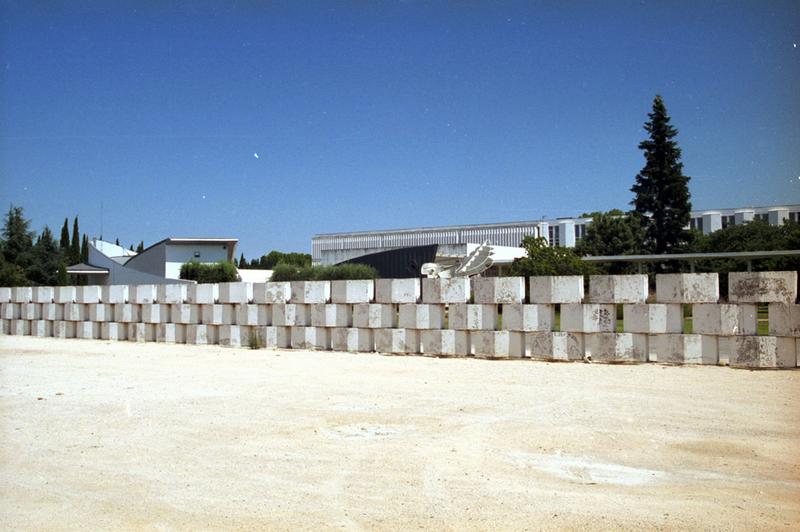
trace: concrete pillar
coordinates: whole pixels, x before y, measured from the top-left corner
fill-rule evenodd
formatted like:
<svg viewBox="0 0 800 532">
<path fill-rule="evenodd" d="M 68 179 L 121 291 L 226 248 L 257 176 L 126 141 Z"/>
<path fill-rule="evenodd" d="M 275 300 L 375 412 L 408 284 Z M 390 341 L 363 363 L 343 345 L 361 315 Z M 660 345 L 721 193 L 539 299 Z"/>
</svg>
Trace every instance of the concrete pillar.
<svg viewBox="0 0 800 532">
<path fill-rule="evenodd" d="M 470 341 L 474 356 L 481 358 L 522 358 L 525 353 L 525 347 L 524 336 L 522 332 L 477 330 L 470 332 Z"/>
<path fill-rule="evenodd" d="M 417 303 L 421 295 L 421 283 L 419 278 L 411 278 L 409 279 L 378 279 L 374 281 L 375 285 L 375 302 L 386 304 L 400 304 Z"/>
<path fill-rule="evenodd" d="M 374 280 L 336 280 L 331 282 L 331 302 L 345 304 L 368 303 L 374 299 Z"/>
<path fill-rule="evenodd" d="M 717 273 L 696 273 L 692 274 L 656 274 L 656 295 L 658 303 L 717 303 L 719 299 L 719 285 Z"/>
<path fill-rule="evenodd" d="M 304 327 L 310 325 L 310 309 L 309 305 L 299 304 L 276 304 L 272 306 L 272 322 L 274 326 L 283 327 Z"/>
<path fill-rule="evenodd" d="M 616 305 L 612 304 L 591 304 L 569 303 L 561 305 L 560 330 L 567 332 L 580 332 L 584 333 L 607 332 L 616 332 Z"/>
<path fill-rule="evenodd" d="M 353 310 L 350 304 L 315 304 L 310 306 L 311 312 L 311 325 L 317 327 L 342 327 L 347 328 L 352 326 L 353 320 Z"/>
<path fill-rule="evenodd" d="M 583 276 L 535 276 L 529 278 L 529 302 L 539 304 L 581 303 L 584 295 L 584 280 Z"/>
<path fill-rule="evenodd" d="M 128 285 L 107 285 L 101 287 L 101 299 L 103 303 L 109 304 L 128 303 Z"/>
<path fill-rule="evenodd" d="M 525 298 L 525 282 L 523 277 L 491 277 L 483 278 L 477 277 L 472 280 L 474 298 L 474 302 L 478 304 L 518 304 L 523 302 Z"/>
<path fill-rule="evenodd" d="M 594 333 L 585 335 L 585 352 L 595 362 L 647 362 L 647 335 L 627 333 Z"/>
<path fill-rule="evenodd" d="M 797 296 L 797 271 L 767 271 L 765 272 L 729 272 L 729 302 L 734 303 L 785 303 L 790 304 L 795 303 Z"/>
<path fill-rule="evenodd" d="M 372 329 L 339 327 L 331 329 L 331 348 L 336 351 L 357 352 L 370 352 L 374 350 L 374 338 Z"/>
<path fill-rule="evenodd" d="M 402 329 L 440 329 L 444 328 L 444 305 L 418 304 L 400 304 L 398 326 Z"/>
<path fill-rule="evenodd" d="M 485 304 L 450 304 L 448 310 L 449 314 L 448 319 L 448 328 L 459 330 L 493 330 L 497 329 L 498 319 L 497 306 Z"/>
<path fill-rule="evenodd" d="M 584 335 L 580 333 L 562 332 L 546 332 L 538 331 L 525 333 L 526 353 L 533 359 L 567 361 L 583 360 L 584 356 Z"/>
<path fill-rule="evenodd" d="M 420 334 L 417 330 L 402 328 L 386 328 L 384 329 L 376 329 L 374 332 L 375 350 L 382 353 L 403 354 L 412 354 L 420 352 Z"/>
<path fill-rule="evenodd" d="M 512 331 L 552 331 L 555 314 L 553 305 L 533 304 L 504 304 L 502 308 L 502 329 Z"/>
<path fill-rule="evenodd" d="M 647 275 L 594 275 L 589 278 L 590 287 L 589 294 L 589 300 L 593 303 L 645 303 L 648 296 L 648 279 Z"/>
<path fill-rule="evenodd" d="M 449 329 L 443 329 L 441 330 L 424 330 L 420 331 L 420 350 L 424 355 L 447 356 L 466 356 L 471 354 L 469 336 L 466 331 L 460 331 Z"/>
<path fill-rule="evenodd" d="M 395 310 L 393 305 L 385 304 L 355 304 L 353 307 L 353 327 L 358 328 L 393 328 L 395 319 Z"/>
<path fill-rule="evenodd" d="M 466 303 L 470 297 L 470 280 L 467 278 L 446 278 L 436 279 L 426 278 L 422 280 L 422 302 L 433 304 L 462 303 Z"/>
</svg>

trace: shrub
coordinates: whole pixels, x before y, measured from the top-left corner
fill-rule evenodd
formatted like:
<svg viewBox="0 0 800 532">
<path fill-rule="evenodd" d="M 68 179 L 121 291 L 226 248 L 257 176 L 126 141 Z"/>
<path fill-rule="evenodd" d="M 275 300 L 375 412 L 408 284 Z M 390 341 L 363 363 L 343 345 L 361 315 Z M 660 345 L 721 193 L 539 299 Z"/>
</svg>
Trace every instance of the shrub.
<svg viewBox="0 0 800 532">
<path fill-rule="evenodd" d="M 182 265 L 180 272 L 180 279 L 193 280 L 199 283 L 210 283 L 231 282 L 238 281 L 239 277 L 236 268 L 232 262 L 225 261 L 221 261 L 214 264 L 200 263 L 192 261 Z"/>
<path fill-rule="evenodd" d="M 275 266 L 270 281 L 308 281 L 331 280 L 345 280 L 374 279 L 378 277 L 377 271 L 373 267 L 361 264 L 342 264 L 330 266 L 317 266 L 299 267 L 292 265 L 283 263 Z"/>
</svg>

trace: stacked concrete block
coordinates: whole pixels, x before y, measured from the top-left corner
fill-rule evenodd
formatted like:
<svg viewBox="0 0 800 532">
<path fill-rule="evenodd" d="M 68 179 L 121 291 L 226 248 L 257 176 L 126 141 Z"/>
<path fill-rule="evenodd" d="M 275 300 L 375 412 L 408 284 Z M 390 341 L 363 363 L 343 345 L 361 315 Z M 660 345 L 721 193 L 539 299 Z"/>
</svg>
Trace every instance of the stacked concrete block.
<svg viewBox="0 0 800 532">
<path fill-rule="evenodd" d="M 359 352 L 370 352 L 374 350 L 374 338 L 373 329 L 338 327 L 331 329 L 331 348 L 336 351 Z"/>
<path fill-rule="evenodd" d="M 88 304 L 88 320 L 95 322 L 111 322 L 115 320 L 115 313 L 114 305 L 104 303 Z"/>
<path fill-rule="evenodd" d="M 10 324 L 11 320 L 8 320 L 0 318 L 0 335 L 9 335 L 10 333 Z"/>
<path fill-rule="evenodd" d="M 331 292 L 330 281 L 294 281 L 290 283 L 291 285 L 291 293 L 290 302 L 297 304 L 313 304 L 326 303 L 330 301 L 330 296 Z"/>
<path fill-rule="evenodd" d="M 425 304 L 399 304 L 398 327 L 408 329 L 440 329 L 444 328 L 444 318 L 445 314 L 443 305 Z"/>
<path fill-rule="evenodd" d="M 72 321 L 54 321 L 53 324 L 53 329 L 52 333 L 54 338 L 75 338 L 76 334 L 76 322 Z"/>
<path fill-rule="evenodd" d="M 139 304 L 151 304 L 157 302 L 157 286 L 152 284 L 141 284 L 137 285 L 129 285 L 129 292 L 128 297 L 130 303 Z"/>
<path fill-rule="evenodd" d="M 42 319 L 52 321 L 59 321 L 63 320 L 63 305 L 55 303 L 43 303 L 42 306 Z"/>
<path fill-rule="evenodd" d="M 755 304 L 742 304 L 738 305 L 724 304 L 693 304 L 692 309 L 692 324 L 694 333 L 723 336 L 744 335 L 757 335 L 757 310 Z"/>
<path fill-rule="evenodd" d="M 473 354 L 477 357 L 482 358 L 522 358 L 525 353 L 525 345 L 524 332 L 475 330 L 470 333 L 470 341 Z"/>
<path fill-rule="evenodd" d="M 476 278 L 472 280 L 474 302 L 478 304 L 516 304 L 524 302 L 525 296 L 525 282 L 523 277 L 491 277 L 487 278 Z"/>
<path fill-rule="evenodd" d="M 432 304 L 443 304 L 464 303 L 468 302 L 470 295 L 470 280 L 467 278 L 440 278 L 438 279 L 426 278 L 422 280 L 422 302 Z"/>
<path fill-rule="evenodd" d="M 374 298 L 374 280 L 336 280 L 331 282 L 331 302 L 343 304 L 370 303 Z"/>
<path fill-rule="evenodd" d="M 42 305 L 37 303 L 20 303 L 20 319 L 29 320 L 37 320 L 41 318 Z"/>
<path fill-rule="evenodd" d="M 337 303 L 327 304 L 322 304 L 310 305 L 311 313 L 311 325 L 317 327 L 340 327 L 347 328 L 352 326 L 353 320 L 353 307 L 350 305 Z"/>
<path fill-rule="evenodd" d="M 227 283 L 220 283 L 218 286 L 218 301 L 222 304 L 248 304 L 253 298 L 253 289 L 251 283 L 241 282 L 231 282 Z"/>
<path fill-rule="evenodd" d="M 197 324 L 186 325 L 185 333 L 186 335 L 186 343 L 198 345 L 210 345 L 217 344 L 217 325 Z"/>
<path fill-rule="evenodd" d="M 587 304 L 573 303 L 561 304 L 560 330 L 567 332 L 595 333 L 602 332 L 615 332 L 616 328 L 616 305 L 612 304 L 601 304 L 593 303 Z"/>
<path fill-rule="evenodd" d="M 53 302 L 54 294 L 54 287 L 33 287 L 32 292 L 32 297 L 31 301 L 34 303 L 41 303 L 39 304 L 51 303 Z"/>
<path fill-rule="evenodd" d="M 0 304 L 0 316 L 2 319 L 9 320 L 20 319 L 21 311 L 21 305 L 17 303 L 9 302 Z"/>
<path fill-rule="evenodd" d="M 688 274 L 656 274 L 656 298 L 658 303 L 679 303 L 683 304 L 704 303 L 716 303 L 719 299 L 719 282 L 717 273 L 692 273 Z"/>
<path fill-rule="evenodd" d="M 89 321 L 81 321 L 79 322 L 75 322 L 76 331 L 75 332 L 75 337 L 81 339 L 100 339 L 100 323 Z"/>
<path fill-rule="evenodd" d="M 648 279 L 647 275 L 640 275 L 602 275 L 590 276 L 589 281 L 589 301 L 593 303 L 645 303 L 648 296 Z"/>
<path fill-rule="evenodd" d="M 18 319 L 13 319 L 15 320 L 10 320 L 10 334 L 19 336 L 30 335 L 30 321 Z"/>
<path fill-rule="evenodd" d="M 48 337 L 52 336 L 52 328 L 53 322 L 48 320 L 34 320 L 30 322 L 30 335 L 38 337 Z"/>
<path fill-rule="evenodd" d="M 179 324 L 196 324 L 200 323 L 201 318 L 200 305 L 181 303 L 179 304 L 172 304 L 170 310 L 170 316 L 172 323 Z"/>
<path fill-rule="evenodd" d="M 141 305 L 126 303 L 118 303 L 114 305 L 114 321 L 121 323 L 136 323 L 140 321 L 141 317 Z M 65 303 L 65 317 L 66 315 L 66 309 L 68 305 Z"/>
<path fill-rule="evenodd" d="M 467 331 L 448 329 L 441 329 L 439 330 L 425 330 L 419 331 L 420 341 L 420 352 L 426 355 L 443 356 L 466 356 L 471 354 L 470 348 L 469 335 Z"/>
<path fill-rule="evenodd" d="M 393 305 L 385 304 L 357 304 L 353 306 L 353 328 L 393 328 L 395 319 L 395 310 Z"/>
<path fill-rule="evenodd" d="M 409 304 L 418 302 L 421 295 L 421 283 L 419 278 L 411 278 L 409 279 L 378 279 L 374 281 L 375 285 L 375 302 L 387 304 Z"/>
<path fill-rule="evenodd" d="M 54 302 L 63 304 L 64 303 L 71 303 L 75 301 L 76 287 L 72 286 L 62 286 L 58 287 L 55 287 L 54 296 Z"/>
<path fill-rule="evenodd" d="M 100 303 L 102 299 L 102 287 L 97 285 L 92 285 L 88 286 L 79 286 L 76 288 L 75 303 L 90 304 Z"/>
<path fill-rule="evenodd" d="M 800 305 L 783 303 L 770 303 L 768 308 L 769 334 L 773 336 L 800 337 Z"/>
<path fill-rule="evenodd" d="M 651 347 L 651 351 L 657 352 L 658 363 L 675 364 L 717 364 L 719 360 L 718 347 L 716 336 L 696 334 L 662 334 L 650 337 Z"/>
<path fill-rule="evenodd" d="M 284 348 L 289 348 L 291 345 L 291 329 L 287 327 L 267 326 L 265 327 L 257 327 L 253 328 L 253 331 L 261 335 L 261 339 L 265 348 L 269 349 Z"/>
<path fill-rule="evenodd" d="M 734 338 L 730 362 L 731 367 L 754 368 L 791 368 L 797 366 L 797 350 L 796 339 L 791 337 L 759 336 L 738 336 Z"/>
<path fill-rule="evenodd" d="M 538 331 L 525 333 L 525 338 L 526 354 L 533 359 L 542 360 L 573 361 L 584 359 L 584 335 L 580 333 L 564 332 L 555 332 Z"/>
<path fill-rule="evenodd" d="M 159 323 L 156 332 L 158 342 L 167 343 L 176 343 L 181 344 L 186 343 L 185 329 L 185 325 L 169 323 Z"/>
<path fill-rule="evenodd" d="M 241 347 L 243 339 L 242 329 L 247 329 L 236 325 L 220 325 L 218 328 L 218 344 L 223 346 L 234 347 Z M 220 295 L 222 299 L 222 285 L 220 285 L 221 290 Z"/>
<path fill-rule="evenodd" d="M 536 331 L 551 331 L 553 327 L 555 315 L 555 309 L 553 305 L 537 304 L 504 304 L 502 308 L 502 330 L 529 332 Z"/>
<path fill-rule="evenodd" d="M 236 324 L 242 326 L 265 326 L 271 324 L 271 307 L 266 305 L 246 304 L 235 304 Z"/>
<path fill-rule="evenodd" d="M 280 327 L 304 327 L 310 325 L 310 306 L 303 304 L 277 304 L 272 306 L 272 325 Z"/>
<path fill-rule="evenodd" d="M 451 304 L 448 310 L 449 314 L 448 319 L 449 328 L 459 330 L 496 330 L 498 321 L 498 313 L 496 305 L 482 304 Z"/>
<path fill-rule="evenodd" d="M 101 324 L 101 339 L 107 340 L 122 341 L 127 339 L 127 325 L 123 323 L 113 322 L 105 322 Z"/>
<path fill-rule="evenodd" d="M 63 306 L 63 316 L 65 321 L 73 321 L 75 322 L 86 321 L 88 317 L 87 305 L 80 303 L 65 303 Z"/>
<path fill-rule="evenodd" d="M 157 301 L 162 304 L 180 304 L 187 300 L 187 284 L 162 284 L 157 286 Z"/>
<path fill-rule="evenodd" d="M 316 350 L 328 350 L 331 348 L 330 343 L 330 330 L 322 327 L 291 327 L 291 346 L 293 349 Z"/>
<path fill-rule="evenodd" d="M 128 285 L 109 285 L 107 286 L 103 286 L 101 290 L 101 298 L 103 303 L 109 304 L 128 303 L 128 293 L 129 289 Z"/>
<path fill-rule="evenodd" d="M 156 325 L 148 323 L 127 323 L 127 340 L 134 342 L 151 342 L 156 341 Z"/>
<path fill-rule="evenodd" d="M 189 284 L 187 287 L 187 291 L 186 302 L 200 305 L 216 303 L 218 295 L 218 284 Z"/>
<path fill-rule="evenodd" d="M 257 304 L 284 304 L 289 302 L 291 297 L 291 286 L 290 282 L 268 282 L 264 283 L 257 283 L 253 284 L 253 302 Z"/>
<path fill-rule="evenodd" d="M 18 304 L 28 303 L 32 301 L 33 293 L 33 287 L 13 287 L 11 290 L 11 301 Z"/>
<path fill-rule="evenodd" d="M 797 296 L 797 271 L 772 271 L 770 272 L 730 272 L 729 277 L 729 302 L 734 303 L 785 303 L 790 304 L 795 303 Z"/>
<path fill-rule="evenodd" d="M 170 305 L 164 304 L 153 303 L 151 304 L 141 304 L 141 322 L 151 324 L 170 323 Z"/>
<path fill-rule="evenodd" d="M 378 329 L 374 331 L 375 350 L 381 353 L 404 354 L 415 354 L 420 352 L 420 331 L 403 328 L 388 328 L 384 329 Z"/>
<path fill-rule="evenodd" d="M 235 323 L 234 306 L 231 304 L 208 304 L 206 305 L 201 305 L 201 320 L 203 324 L 212 325 L 231 325 Z"/>
<path fill-rule="evenodd" d="M 647 346 L 648 336 L 643 334 L 623 333 L 595 333 L 585 335 L 585 352 L 594 362 L 646 362 L 648 353 Z"/>
<path fill-rule="evenodd" d="M 624 331 L 632 333 L 658 334 L 671 333 L 681 333 L 683 329 L 683 309 L 681 304 L 624 304 L 623 309 L 623 317 Z"/>
<path fill-rule="evenodd" d="M 0 303 L 6 303 L 11 302 L 12 287 L 0 287 Z"/>
<path fill-rule="evenodd" d="M 534 276 L 529 279 L 529 303 L 547 304 L 580 303 L 584 296 L 584 281 L 583 276 Z"/>
</svg>

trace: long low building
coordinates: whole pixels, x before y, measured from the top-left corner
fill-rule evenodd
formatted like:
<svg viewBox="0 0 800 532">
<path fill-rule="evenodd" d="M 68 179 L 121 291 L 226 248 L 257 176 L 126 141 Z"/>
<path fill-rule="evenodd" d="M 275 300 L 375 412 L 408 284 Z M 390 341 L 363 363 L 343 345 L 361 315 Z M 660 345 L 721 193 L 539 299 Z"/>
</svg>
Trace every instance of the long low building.
<svg viewBox="0 0 800 532">
<path fill-rule="evenodd" d="M 366 255 L 394 249 L 435 244 L 439 245 L 439 252 L 443 257 L 466 255 L 467 244 L 479 244 L 487 240 L 496 246 L 518 247 L 525 236 L 544 237 L 550 245 L 572 247 L 584 236 L 592 218 L 576 217 L 533 221 L 399 229 L 318 234 L 312 238 L 312 259 L 314 264 L 335 264 Z M 781 225 L 785 220 L 800 221 L 800 204 L 776 206 L 732 208 L 692 211 L 689 228 L 698 230 L 705 234 L 733 225 L 737 225 L 756 219 L 761 219 L 773 225 Z"/>
</svg>

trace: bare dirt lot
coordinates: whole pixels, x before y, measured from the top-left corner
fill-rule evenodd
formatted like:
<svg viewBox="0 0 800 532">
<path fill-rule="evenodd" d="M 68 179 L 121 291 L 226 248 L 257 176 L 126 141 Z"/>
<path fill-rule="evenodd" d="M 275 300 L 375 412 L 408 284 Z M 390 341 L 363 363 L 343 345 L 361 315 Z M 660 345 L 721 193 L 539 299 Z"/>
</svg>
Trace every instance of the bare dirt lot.
<svg viewBox="0 0 800 532">
<path fill-rule="evenodd" d="M 739 371 L 722 367 L 621 366 L 389 356 L 322 352 L 275 351 L 0 336 L 0 527 L 4 529 L 287 529 L 308 528 L 433 529 L 652 528 L 797 529 L 800 524 L 800 371 Z"/>
</svg>

